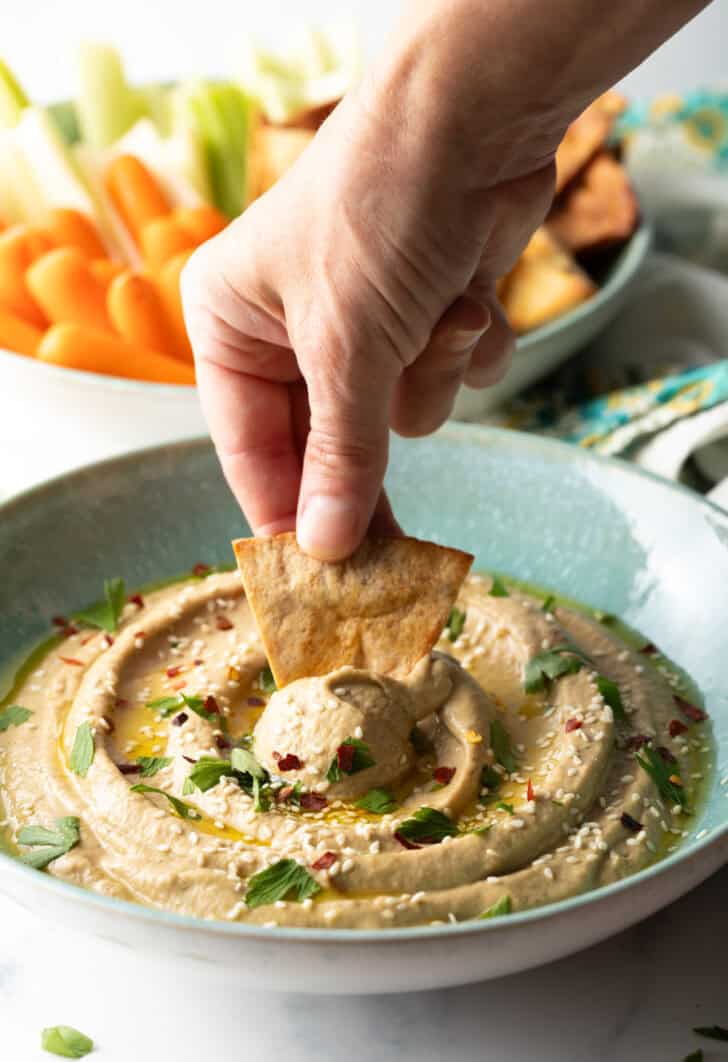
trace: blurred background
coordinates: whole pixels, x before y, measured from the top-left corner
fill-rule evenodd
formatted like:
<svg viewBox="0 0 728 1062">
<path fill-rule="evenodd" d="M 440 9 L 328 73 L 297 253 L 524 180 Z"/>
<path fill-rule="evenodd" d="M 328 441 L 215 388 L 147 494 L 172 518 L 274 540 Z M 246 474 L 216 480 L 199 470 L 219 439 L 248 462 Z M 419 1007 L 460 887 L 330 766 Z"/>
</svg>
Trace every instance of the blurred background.
<svg viewBox="0 0 728 1062">
<path fill-rule="evenodd" d="M 371 53 L 401 6 L 392 0 L 270 0 L 261 3 L 208 0 L 202 5 L 163 0 L 127 0 L 121 5 L 95 0 L 28 0 L 20 5 L 6 2 L 0 5 L 0 51 L 11 59 L 18 75 L 37 99 L 54 99 L 70 93 L 75 75 L 74 47 L 82 39 L 108 39 L 121 49 L 133 78 L 142 80 L 193 74 L 233 74 L 236 62 L 236 34 L 250 31 L 280 40 L 287 25 L 305 20 L 323 21 L 351 14 L 358 21 L 367 50 Z M 728 37 L 728 5 L 715 2 L 676 38 L 668 43 L 623 83 L 630 95 L 651 96 L 657 93 L 682 90 L 726 79 L 725 41 Z"/>
</svg>

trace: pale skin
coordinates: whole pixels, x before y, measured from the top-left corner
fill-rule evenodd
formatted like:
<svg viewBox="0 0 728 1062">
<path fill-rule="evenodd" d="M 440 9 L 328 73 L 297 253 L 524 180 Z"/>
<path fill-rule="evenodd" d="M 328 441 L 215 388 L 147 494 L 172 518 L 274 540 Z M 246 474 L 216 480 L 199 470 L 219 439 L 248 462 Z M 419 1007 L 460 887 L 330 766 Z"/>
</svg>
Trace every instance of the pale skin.
<svg viewBox="0 0 728 1062">
<path fill-rule="evenodd" d="M 392 37 L 359 86 L 346 97 L 287 176 L 222 233 L 194 253 L 183 274 L 185 313 L 195 353 L 200 398 L 224 473 L 255 534 L 296 530 L 300 547 L 324 561 L 348 557 L 366 533 L 397 534 L 399 529 L 382 488 L 390 429 L 408 437 L 430 433 L 447 419 L 460 384 L 487 388 L 507 371 L 514 340 L 494 291 L 496 280 L 510 269 L 550 207 L 553 191 L 553 157 L 567 125 L 594 97 L 629 71 L 705 6 L 704 0 L 521 0 L 410 0 Z"/>
</svg>

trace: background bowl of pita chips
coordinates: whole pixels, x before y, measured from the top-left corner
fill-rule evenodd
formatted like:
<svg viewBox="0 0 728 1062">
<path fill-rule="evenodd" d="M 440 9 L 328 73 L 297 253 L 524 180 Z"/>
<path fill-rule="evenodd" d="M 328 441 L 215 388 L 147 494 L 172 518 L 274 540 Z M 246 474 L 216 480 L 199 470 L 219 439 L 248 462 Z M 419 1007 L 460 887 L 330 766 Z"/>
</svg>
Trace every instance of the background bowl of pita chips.
<svg viewBox="0 0 728 1062">
<path fill-rule="evenodd" d="M 173 978 L 181 963 L 193 964 L 204 978 L 216 973 L 244 988 L 346 993 L 407 991 L 470 982 L 527 969 L 589 946 L 657 911 L 718 869 L 728 857 L 728 717 L 725 618 L 728 612 L 728 516 L 691 492 L 626 465 L 535 436 L 451 423 L 430 439 L 393 441 L 387 484 L 394 508 L 408 534 L 475 554 L 473 568 L 518 577 L 625 618 L 693 677 L 710 716 L 718 755 L 706 803 L 691 816 L 683 844 L 654 867 L 596 892 L 494 920 L 380 931 L 291 929 L 197 920 L 100 896 L 34 870 L 0 852 L 0 889 L 44 919 L 87 933 L 78 942 L 93 963 L 95 937 L 154 954 Z M 52 615 L 66 614 L 94 599 L 105 577 L 122 576 L 130 589 L 189 570 L 198 562 L 234 566 L 231 541 L 250 533 L 223 479 L 209 440 L 200 439 L 133 453 L 70 473 L 0 505 L 0 554 L 5 562 L 0 590 L 0 684 L 48 632 Z"/>
</svg>

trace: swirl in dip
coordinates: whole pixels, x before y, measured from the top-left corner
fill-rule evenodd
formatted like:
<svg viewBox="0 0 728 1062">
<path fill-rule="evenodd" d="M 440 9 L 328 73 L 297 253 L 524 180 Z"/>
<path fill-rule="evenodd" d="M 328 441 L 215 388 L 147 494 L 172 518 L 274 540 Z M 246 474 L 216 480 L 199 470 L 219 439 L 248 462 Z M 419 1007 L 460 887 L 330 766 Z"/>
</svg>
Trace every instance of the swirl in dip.
<svg viewBox="0 0 728 1062">
<path fill-rule="evenodd" d="M 462 587 L 454 617 L 436 647 L 400 680 L 346 667 L 316 678 L 301 678 L 272 695 L 262 646 L 237 572 L 176 584 L 126 605 L 117 635 L 83 629 L 60 640 L 13 692 L 12 700 L 33 714 L 0 733 L 1 792 L 8 834 L 18 854 L 43 850 L 22 844 L 22 829 L 77 816 L 79 842 L 47 862 L 48 873 L 97 892 L 199 917 L 280 925 L 382 928 L 477 918 L 485 913 L 515 911 L 563 899 L 633 874 L 665 853 L 685 829 L 684 809 L 695 801 L 696 742 L 660 661 L 630 648 L 608 626 L 564 606 L 544 611 L 541 600 L 515 590 L 493 597 L 490 577 L 470 576 Z M 71 757 L 80 729 L 92 742 L 80 764 Z"/>
</svg>

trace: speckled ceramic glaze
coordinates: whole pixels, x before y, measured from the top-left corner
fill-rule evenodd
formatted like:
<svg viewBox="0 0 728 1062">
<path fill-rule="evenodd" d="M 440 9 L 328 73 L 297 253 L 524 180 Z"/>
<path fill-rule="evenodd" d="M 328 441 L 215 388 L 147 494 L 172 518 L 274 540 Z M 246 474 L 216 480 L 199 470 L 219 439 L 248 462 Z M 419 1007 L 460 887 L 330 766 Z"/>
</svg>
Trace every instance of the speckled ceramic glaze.
<svg viewBox="0 0 728 1062">
<path fill-rule="evenodd" d="M 622 464 L 599 460 L 561 444 L 512 433 L 450 425 L 428 440 L 393 443 L 388 485 L 395 509 L 409 533 L 473 551 L 477 565 L 531 581 L 617 614 L 646 634 L 695 679 L 711 717 L 719 752 L 707 804 L 690 822 L 690 836 L 676 853 L 649 870 L 595 893 L 491 922 L 373 932 L 270 929 L 198 921 L 96 896 L 0 856 L 0 889 L 43 916 L 123 944 L 190 962 L 224 964 L 233 976 L 256 987 L 331 992 L 403 991 L 473 981 L 535 966 L 594 943 L 652 913 L 703 880 L 728 859 L 728 786 L 719 783 L 728 776 L 728 515 L 691 494 Z M 197 561 L 230 563 L 230 538 L 246 533 L 246 526 L 223 482 L 209 443 L 200 441 L 142 451 L 69 474 L 0 506 L 0 660 L 11 665 L 48 631 L 48 617 L 93 600 L 104 577 L 119 574 L 132 586 L 187 570 Z"/>
</svg>

